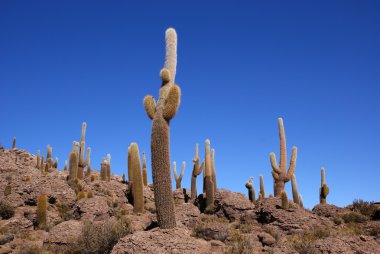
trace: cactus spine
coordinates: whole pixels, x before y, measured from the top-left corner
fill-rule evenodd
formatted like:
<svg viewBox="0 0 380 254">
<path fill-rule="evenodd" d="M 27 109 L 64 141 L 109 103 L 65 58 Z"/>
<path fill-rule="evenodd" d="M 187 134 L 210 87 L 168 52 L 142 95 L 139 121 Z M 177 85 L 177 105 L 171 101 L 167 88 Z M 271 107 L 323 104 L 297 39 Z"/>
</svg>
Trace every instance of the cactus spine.
<svg viewBox="0 0 380 254">
<path fill-rule="evenodd" d="M 142 154 L 143 159 L 143 163 L 141 164 L 143 164 L 142 169 L 143 182 L 144 186 L 148 186 L 148 181 L 147 170 L 146 159 L 146 155 L 144 151 Z"/>
<path fill-rule="evenodd" d="M 320 204 L 324 204 L 328 203 L 326 201 L 327 196 L 329 193 L 329 188 L 327 184 L 326 185 L 325 176 L 325 170 L 323 167 L 321 170 L 321 180 L 320 197 Z"/>
<path fill-rule="evenodd" d="M 299 205 L 300 205 L 300 203 L 298 191 L 296 179 L 296 175 L 295 177 L 294 173 L 291 179 L 292 192 L 293 198 L 293 202 Z"/>
<path fill-rule="evenodd" d="M 285 191 L 284 190 L 281 194 L 281 198 L 282 206 L 283 209 L 288 209 L 289 207 L 289 203 L 287 195 Z"/>
<path fill-rule="evenodd" d="M 263 175 L 260 175 L 260 193 L 263 199 L 264 197 L 265 199 L 265 190 L 264 186 Z"/>
<path fill-rule="evenodd" d="M 132 164 L 131 167 L 133 171 L 133 198 L 134 212 L 139 213 L 143 213 L 144 211 L 144 204 L 143 187 L 143 183 L 141 171 L 139 152 L 138 146 L 136 143 L 132 143 L 130 147 L 131 153 L 131 160 Z"/>
<path fill-rule="evenodd" d="M 255 198 L 255 192 L 253 182 L 253 177 L 251 176 L 249 181 L 246 182 L 245 186 L 248 190 L 248 195 L 249 199 L 251 202 L 255 202 L 256 201 Z"/>
<path fill-rule="evenodd" d="M 69 163 L 69 178 L 70 180 L 74 180 L 77 176 L 78 166 L 78 157 L 77 146 L 77 142 L 74 141 L 72 150 L 70 154 Z"/>
<path fill-rule="evenodd" d="M 275 153 L 270 153 L 270 161 L 273 169 L 272 174 L 274 181 L 274 196 L 280 196 L 283 191 L 284 191 L 285 183 L 289 181 L 294 173 L 296 164 L 297 154 L 297 148 L 295 147 L 292 148 L 292 152 L 290 164 L 288 171 L 286 171 L 287 158 L 286 151 L 286 141 L 284 127 L 282 118 L 278 118 L 279 133 L 280 139 L 280 165 L 277 164 L 276 159 Z"/>
<path fill-rule="evenodd" d="M 174 209 L 174 201 L 172 195 L 172 187 L 170 171 L 169 137 L 170 131 L 169 122 L 175 115 L 178 109 L 180 102 L 180 87 L 174 83 L 175 79 L 177 58 L 177 35 L 174 29 L 170 28 L 166 30 L 166 50 L 165 65 L 160 74 L 162 81 L 157 106 L 153 96 L 148 95 L 144 99 L 144 106 L 149 118 L 153 120 L 151 138 L 152 172 L 154 189 L 155 203 L 157 211 L 157 218 L 160 228 L 166 229 L 175 227 L 176 223 Z"/>
<path fill-rule="evenodd" d="M 211 165 L 212 175 L 212 179 L 214 186 L 214 191 L 215 193 L 217 189 L 216 178 L 215 161 L 215 149 L 211 149 Z"/>
<path fill-rule="evenodd" d="M 199 149 L 199 147 L 197 143 L 195 149 L 195 154 L 193 160 L 193 167 L 191 183 L 191 199 L 193 203 L 197 197 L 196 179 L 199 174 L 203 171 L 205 163 L 204 164 L 204 160 L 199 168 L 200 161 L 198 149 Z"/>
<path fill-rule="evenodd" d="M 205 182 L 206 202 L 206 209 L 210 209 L 212 208 L 210 207 L 214 205 L 214 183 L 212 182 L 212 178 L 211 159 L 210 144 L 210 140 L 207 139 L 205 142 L 205 176 L 204 180 Z"/>
<path fill-rule="evenodd" d="M 178 176 L 176 166 L 176 162 L 173 162 L 173 168 L 174 176 L 176 183 L 176 189 L 181 189 L 182 187 L 181 188 L 181 183 L 184 173 L 186 165 L 185 161 L 183 161 L 182 164 L 182 168 L 180 174 L 180 176 Z"/>
</svg>

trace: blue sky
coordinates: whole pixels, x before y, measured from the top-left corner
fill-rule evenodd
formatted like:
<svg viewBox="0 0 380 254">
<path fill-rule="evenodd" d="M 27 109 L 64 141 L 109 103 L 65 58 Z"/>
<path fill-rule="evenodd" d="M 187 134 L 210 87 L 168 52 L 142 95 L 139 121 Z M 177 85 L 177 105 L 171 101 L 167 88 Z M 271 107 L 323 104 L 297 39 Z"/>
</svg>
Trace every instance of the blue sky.
<svg viewBox="0 0 380 254">
<path fill-rule="evenodd" d="M 378 188 L 380 144 L 380 87 L 380 1 L 218 1 L 218 4 L 195 1 L 186 4 L 181 1 L 167 1 L 163 4 L 151 1 L 139 1 L 133 4 L 128 1 L 28 1 L 2 0 L 0 4 L 0 96 L 1 106 L 0 143 L 9 148 L 13 136 L 17 137 L 18 147 L 34 152 L 40 149 L 45 153 L 47 143 L 53 147 L 53 155 L 59 157 L 61 166 L 69 154 L 73 140 L 79 140 L 82 121 L 87 121 L 87 145 L 92 147 L 92 166 L 98 169 L 101 158 L 109 152 L 112 156 L 112 171 L 119 175 L 126 171 L 126 151 L 130 142 L 137 142 L 141 151 L 145 150 L 150 161 L 150 122 L 141 103 L 147 93 L 157 97 L 160 84 L 159 72 L 164 62 L 164 32 L 167 27 L 174 27 L 178 34 L 178 61 L 176 81 L 182 89 L 181 105 L 177 114 L 171 123 L 171 160 L 188 162 L 182 186 L 189 187 L 194 146 L 199 142 L 203 156 L 204 140 L 208 137 L 216 151 L 217 186 L 245 193 L 244 183 L 252 175 L 257 190 L 259 173 L 263 173 L 267 193 L 273 193 L 269 152 L 279 153 L 277 118 L 284 117 L 289 153 L 293 144 L 299 148 L 296 172 L 299 191 L 303 195 L 305 206 L 310 208 L 319 202 L 320 167 L 324 166 L 330 190 L 328 202 L 344 206 L 356 198 L 380 201 Z M 287 189 L 290 196 L 290 183 Z"/>
</svg>

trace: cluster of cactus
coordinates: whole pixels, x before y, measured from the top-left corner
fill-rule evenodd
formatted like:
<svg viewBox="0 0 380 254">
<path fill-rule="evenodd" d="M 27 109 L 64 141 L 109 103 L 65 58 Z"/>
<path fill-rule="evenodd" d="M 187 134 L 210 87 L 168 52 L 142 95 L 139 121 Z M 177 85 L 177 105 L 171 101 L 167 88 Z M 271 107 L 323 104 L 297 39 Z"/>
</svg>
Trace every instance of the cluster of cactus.
<svg viewBox="0 0 380 254">
<path fill-rule="evenodd" d="M 326 201 L 327 196 L 329 193 L 329 188 L 327 184 L 326 185 L 325 176 L 325 170 L 323 167 L 321 170 L 321 183 L 320 192 L 320 204 L 324 204 L 328 203 Z"/>
<path fill-rule="evenodd" d="M 173 165 L 173 171 L 176 184 L 176 189 L 180 189 L 182 188 L 181 185 L 182 180 L 184 173 L 186 165 L 186 163 L 184 160 L 182 163 L 182 168 L 179 176 L 178 176 L 176 167 L 176 163 L 174 160 Z"/>
<path fill-rule="evenodd" d="M 84 177 L 84 169 L 87 165 L 87 171 L 86 175 L 89 176 L 91 175 L 91 166 L 90 161 L 91 149 L 89 146 L 87 149 L 86 158 L 85 155 L 85 142 L 86 126 L 87 128 L 86 122 L 82 122 L 82 129 L 80 142 L 74 141 L 73 142 L 73 147 L 69 157 L 69 179 L 73 180 L 74 178 L 83 179 Z M 67 169 L 67 161 L 65 161 L 65 169 Z"/>
<path fill-rule="evenodd" d="M 181 94 L 179 86 L 174 83 L 175 79 L 177 60 L 177 35 L 174 29 L 170 28 L 166 30 L 166 49 L 165 64 L 160 73 L 162 84 L 160 89 L 159 98 L 156 105 L 154 97 L 150 95 L 145 96 L 144 101 L 144 105 L 147 115 L 152 121 L 151 146 L 151 150 L 152 172 L 154 189 L 155 203 L 157 211 L 157 217 L 158 223 L 161 228 L 174 228 L 176 224 L 174 209 L 174 201 L 172 195 L 172 187 L 170 169 L 169 138 L 169 122 L 175 115 L 179 107 Z"/>
<path fill-rule="evenodd" d="M 41 173 L 45 173 L 48 170 L 52 168 L 58 169 L 58 157 L 55 158 L 55 160 L 53 160 L 52 155 L 52 148 L 48 143 L 47 148 L 46 162 L 45 160 L 44 162 L 44 156 L 41 156 L 40 154 L 40 150 L 37 150 L 36 161 L 36 168 L 42 171 L 41 172 Z"/>
<path fill-rule="evenodd" d="M 295 170 L 297 155 L 297 148 L 295 147 L 292 148 L 292 153 L 291 157 L 290 164 L 288 171 L 286 169 L 287 160 L 286 149 L 286 141 L 284 127 L 282 118 L 279 118 L 278 121 L 280 141 L 280 165 L 277 164 L 276 159 L 275 153 L 270 153 L 270 161 L 273 169 L 272 174 L 274 181 L 274 196 L 277 197 L 282 195 L 280 194 L 284 191 L 285 183 L 289 181 L 293 175 Z"/>
</svg>

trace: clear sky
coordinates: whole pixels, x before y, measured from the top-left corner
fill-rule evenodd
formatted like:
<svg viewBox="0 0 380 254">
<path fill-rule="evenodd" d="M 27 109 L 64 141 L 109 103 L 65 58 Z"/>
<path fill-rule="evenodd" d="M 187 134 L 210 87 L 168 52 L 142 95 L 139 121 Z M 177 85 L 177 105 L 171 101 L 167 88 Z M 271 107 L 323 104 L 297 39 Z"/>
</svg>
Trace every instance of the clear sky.
<svg viewBox="0 0 380 254">
<path fill-rule="evenodd" d="M 160 84 L 159 72 L 164 62 L 164 32 L 167 27 L 174 27 L 178 34 L 178 61 L 176 81 L 182 89 L 181 105 L 177 114 L 171 122 L 171 160 L 188 162 L 182 186 L 189 187 L 195 144 L 199 142 L 203 158 L 204 140 L 208 137 L 216 151 L 216 168 L 219 187 L 246 193 L 245 182 L 252 175 L 257 190 L 259 173 L 264 174 L 266 193 L 274 193 L 269 154 L 272 150 L 279 155 L 277 118 L 283 116 L 289 155 L 292 145 L 298 146 L 298 158 L 296 170 L 299 192 L 303 195 L 305 206 L 310 208 L 319 202 L 320 168 L 324 165 L 330 192 L 328 202 L 344 206 L 356 198 L 380 201 L 379 181 L 380 137 L 380 1 L 372 1 L 215 1 L 209 4 L 202 1 L 167 1 L 163 3 L 156 1 L 117 1 L 31 1 L 1 0 L 0 5 L 0 142 L 6 147 L 10 148 L 13 136 L 17 137 L 18 147 L 35 153 L 39 149 L 46 154 L 46 144 L 53 146 L 53 156 L 59 156 L 61 169 L 70 152 L 73 140 L 79 140 L 82 120 L 88 123 L 86 142 L 92 149 L 92 166 L 98 169 L 102 156 L 112 154 L 112 171 L 120 175 L 125 172 L 127 147 L 132 142 L 137 142 L 141 151 L 147 151 L 149 176 L 151 182 L 150 151 L 151 122 L 146 115 L 142 102 L 144 95 L 151 94 L 157 97 Z M 286 188 L 290 197 L 290 182 Z"/>
</svg>

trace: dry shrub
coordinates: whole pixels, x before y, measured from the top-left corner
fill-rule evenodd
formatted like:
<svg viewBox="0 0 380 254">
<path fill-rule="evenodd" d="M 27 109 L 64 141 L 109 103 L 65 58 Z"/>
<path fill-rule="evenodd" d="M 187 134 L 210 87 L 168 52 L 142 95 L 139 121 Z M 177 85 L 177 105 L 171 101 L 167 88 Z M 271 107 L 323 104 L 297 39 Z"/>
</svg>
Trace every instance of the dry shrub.
<svg viewBox="0 0 380 254">
<path fill-rule="evenodd" d="M 362 223 L 368 221 L 368 217 L 358 212 L 349 212 L 342 215 L 341 216 L 345 223 Z"/>
<path fill-rule="evenodd" d="M 118 241 L 121 238 L 132 232 L 132 229 L 130 224 L 130 220 L 125 216 L 115 220 L 111 219 L 101 224 L 95 224 L 89 221 L 84 221 L 82 232 L 79 238 L 77 244 L 67 253 L 74 254 L 105 254 L 110 253 L 113 247 Z"/>
<path fill-rule="evenodd" d="M 254 253 L 251 246 L 249 241 L 246 236 L 242 235 L 237 231 L 235 231 L 230 237 L 229 241 L 228 246 L 224 252 L 224 254 L 252 254 Z"/>
<path fill-rule="evenodd" d="M 352 204 L 353 210 L 354 211 L 359 213 L 370 218 L 371 218 L 376 210 L 376 204 L 375 206 L 374 202 L 370 202 L 364 201 L 360 199 L 355 199 Z"/>
<path fill-rule="evenodd" d="M 13 217 L 14 215 L 14 208 L 10 206 L 10 205 L 6 203 L 1 201 L 0 204 L 0 217 L 3 219 L 9 219 Z"/>
<path fill-rule="evenodd" d="M 314 244 L 315 241 L 329 237 L 332 233 L 330 229 L 326 227 L 316 227 L 305 231 L 301 233 L 293 235 L 289 237 L 288 238 L 288 243 L 291 248 L 302 254 L 312 254 L 317 253 Z"/>
<path fill-rule="evenodd" d="M 71 210 L 69 206 L 59 200 L 56 200 L 55 205 L 57 208 L 59 214 L 61 218 L 65 221 L 67 221 L 73 218 L 73 213 L 72 215 Z"/>
</svg>

